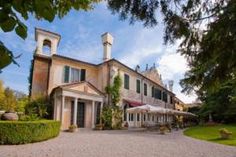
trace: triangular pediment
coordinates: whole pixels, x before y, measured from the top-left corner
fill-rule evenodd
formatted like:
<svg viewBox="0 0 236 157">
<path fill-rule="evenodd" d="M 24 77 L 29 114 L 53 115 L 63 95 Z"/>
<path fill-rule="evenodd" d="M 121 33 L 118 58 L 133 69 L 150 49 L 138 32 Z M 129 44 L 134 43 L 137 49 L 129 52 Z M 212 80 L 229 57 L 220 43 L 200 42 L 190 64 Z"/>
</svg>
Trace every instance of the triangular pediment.
<svg viewBox="0 0 236 157">
<path fill-rule="evenodd" d="M 62 87 L 63 89 L 67 89 L 76 91 L 90 94 L 97 95 L 102 95 L 104 94 L 100 91 L 90 83 L 88 82 L 78 82 L 80 83 L 69 84 Z"/>
</svg>

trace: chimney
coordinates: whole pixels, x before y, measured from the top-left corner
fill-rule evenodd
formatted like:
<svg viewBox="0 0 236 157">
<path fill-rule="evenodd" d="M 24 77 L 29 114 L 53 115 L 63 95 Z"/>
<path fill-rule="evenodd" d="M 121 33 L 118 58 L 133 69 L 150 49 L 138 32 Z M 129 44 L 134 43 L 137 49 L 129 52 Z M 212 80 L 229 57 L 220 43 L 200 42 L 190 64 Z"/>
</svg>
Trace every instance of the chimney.
<svg viewBox="0 0 236 157">
<path fill-rule="evenodd" d="M 137 72 L 140 72 L 140 66 L 138 64 L 135 68 L 136 73 Z"/>
<path fill-rule="evenodd" d="M 175 81 L 172 80 L 168 81 L 169 89 L 172 93 L 173 90 L 173 86 L 174 82 Z"/>
<path fill-rule="evenodd" d="M 113 39 L 112 35 L 107 32 L 102 35 L 103 50 L 104 48 L 103 53 L 103 60 L 104 62 L 110 60 L 111 58 L 111 48 L 113 43 Z"/>
<path fill-rule="evenodd" d="M 146 64 L 146 71 L 148 71 L 148 64 Z"/>
</svg>

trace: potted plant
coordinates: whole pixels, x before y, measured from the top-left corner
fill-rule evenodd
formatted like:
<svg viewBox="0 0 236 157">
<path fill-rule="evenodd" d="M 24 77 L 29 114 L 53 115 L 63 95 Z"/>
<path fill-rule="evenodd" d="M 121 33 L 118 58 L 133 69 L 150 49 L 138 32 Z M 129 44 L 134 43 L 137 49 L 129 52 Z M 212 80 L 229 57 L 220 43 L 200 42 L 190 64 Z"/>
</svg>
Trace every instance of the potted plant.
<svg viewBox="0 0 236 157">
<path fill-rule="evenodd" d="M 223 128 L 219 130 L 220 135 L 222 139 L 228 139 L 232 136 L 232 132 L 229 131 L 225 128 Z"/>
<path fill-rule="evenodd" d="M 129 127 L 128 122 L 125 122 L 124 127 L 127 128 Z"/>
<path fill-rule="evenodd" d="M 164 135 L 166 131 L 166 129 L 165 125 L 161 125 L 160 128 L 160 134 Z"/>
<path fill-rule="evenodd" d="M 104 125 L 102 124 L 96 124 L 95 129 L 96 130 L 103 130 Z"/>
<path fill-rule="evenodd" d="M 77 126 L 75 125 L 70 125 L 69 128 L 69 132 L 76 132 L 77 128 Z"/>
</svg>

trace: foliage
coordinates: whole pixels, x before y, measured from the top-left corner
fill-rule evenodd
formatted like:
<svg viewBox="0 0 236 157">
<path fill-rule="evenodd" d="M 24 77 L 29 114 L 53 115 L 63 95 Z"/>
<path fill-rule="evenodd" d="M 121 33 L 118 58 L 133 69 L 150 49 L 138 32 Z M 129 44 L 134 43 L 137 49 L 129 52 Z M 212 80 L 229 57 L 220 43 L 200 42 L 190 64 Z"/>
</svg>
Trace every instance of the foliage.
<svg viewBox="0 0 236 157">
<path fill-rule="evenodd" d="M 48 98 L 44 97 L 39 97 L 35 99 L 30 101 L 25 107 L 25 113 L 28 115 L 36 115 L 40 118 L 46 118 L 50 116 L 49 113 L 50 110 L 52 106 L 49 101 Z"/>
<path fill-rule="evenodd" d="M 15 31 L 16 34 L 24 40 L 27 36 L 27 27 L 23 22 L 23 20 L 28 20 L 29 16 L 29 15 L 33 15 L 35 18 L 39 20 L 43 19 L 48 21 L 51 22 L 54 20 L 55 16 L 57 16 L 61 18 L 68 13 L 71 9 L 80 10 L 84 10 L 86 11 L 92 9 L 92 4 L 95 3 L 99 2 L 101 0 L 75 0 L 71 1 L 51 0 L 36 0 L 32 1 L 16 0 L 1 0 L 0 3 L 0 27 L 3 32 L 8 32 Z M 13 53 L 4 46 L 4 45 L 0 40 L 0 58 L 1 56 L 0 65 L 0 70 L 1 70 L 12 62 L 16 64 L 17 64 L 14 59 L 18 57 L 14 57 Z"/>
<path fill-rule="evenodd" d="M 122 127 L 122 117 L 123 111 L 119 108 L 121 107 L 115 106 L 114 106 L 112 110 L 112 117 L 113 115 L 112 120 L 112 128 L 115 129 L 121 129 Z"/>
<path fill-rule="evenodd" d="M 120 98 L 120 89 L 122 85 L 122 81 L 120 76 L 118 73 L 118 75 L 114 77 L 114 81 L 112 86 L 107 86 L 105 89 L 107 94 L 111 97 L 112 101 L 112 105 L 115 105 L 113 106 L 117 105 L 118 102 L 119 104 Z"/>
<path fill-rule="evenodd" d="M 40 120 L 40 117 L 36 114 L 31 114 L 27 115 L 20 115 L 19 120 L 22 121 L 35 121 Z"/>
<path fill-rule="evenodd" d="M 228 145 L 236 146 L 236 125 L 234 124 L 227 124 L 229 125 L 224 124 L 224 125 L 206 126 L 197 126 L 186 129 L 184 132 L 185 135 L 195 138 L 212 142 Z M 221 138 L 219 135 L 219 131 L 221 128 L 225 128 L 231 132 L 232 132 L 232 136 L 231 138 L 226 140 Z"/>
<path fill-rule="evenodd" d="M 3 106 L 5 97 L 4 91 L 3 82 L 4 81 L 0 80 L 0 111 L 3 107 L 1 106 Z"/>
<path fill-rule="evenodd" d="M 25 97 L 19 98 L 17 101 L 16 111 L 19 112 L 25 113 L 25 106 L 29 103 L 29 99 L 26 95 Z"/>
<path fill-rule="evenodd" d="M 214 93 L 210 92 L 209 91 L 205 92 L 204 96 L 202 96 L 202 100 L 205 102 L 201 108 L 199 113 L 202 119 L 207 120 L 208 120 L 208 115 L 211 113 L 213 120 L 217 122 L 224 122 L 229 123 L 236 122 L 236 103 L 233 98 L 236 94 L 236 84 L 230 82 L 233 82 L 229 80 L 229 81 L 224 84 L 221 85 L 217 91 L 216 89 Z"/>
<path fill-rule="evenodd" d="M 60 131 L 60 122 L 56 121 L 48 120 L 43 120 L 39 121 L 26 121 L 28 122 L 20 121 L 0 121 L 0 144 L 22 144 L 36 142 L 42 141 L 58 136 Z"/>
<path fill-rule="evenodd" d="M 107 129 L 112 129 L 112 107 L 110 106 L 104 106 L 102 110 L 101 118 L 102 120 L 103 125 L 104 123 L 104 128 Z"/>
<path fill-rule="evenodd" d="M 121 109 L 117 106 L 104 106 L 102 111 L 102 115 L 101 116 L 102 122 L 104 125 L 104 129 L 120 129 L 122 126 L 122 113 L 123 113 Z"/>
<path fill-rule="evenodd" d="M 11 111 L 12 112 L 16 111 L 16 106 L 17 108 L 16 104 L 17 106 L 17 101 L 15 95 L 14 96 L 14 91 L 7 87 L 6 89 L 5 87 L 4 94 L 5 95 L 1 105 L 1 109 L 7 111 L 7 112 Z"/>
<path fill-rule="evenodd" d="M 157 24 L 157 20 L 155 15 L 157 9 L 159 9 L 163 16 L 163 20 L 165 27 L 164 42 L 173 44 L 176 40 L 181 41 L 178 51 L 187 59 L 190 70 L 185 74 L 185 78 L 180 82 L 183 88 L 183 92 L 190 93 L 194 90 L 205 104 L 206 108 L 212 108 L 207 112 L 212 112 L 212 110 L 224 111 L 224 107 L 233 108 L 232 112 L 226 108 L 227 115 L 234 116 L 236 103 L 236 94 L 235 90 L 236 82 L 236 33 L 235 29 L 236 21 L 236 4 L 235 0 L 185 0 L 187 1 L 181 0 L 139 0 L 123 1 L 109 0 L 108 3 L 110 9 L 115 13 L 120 14 L 121 19 L 125 19 L 130 18 L 131 23 L 138 21 L 143 21 L 145 26 L 153 26 Z M 215 99 L 224 88 L 230 88 L 228 84 L 231 84 L 231 92 Z M 227 117 L 223 116 L 223 120 Z"/>
</svg>

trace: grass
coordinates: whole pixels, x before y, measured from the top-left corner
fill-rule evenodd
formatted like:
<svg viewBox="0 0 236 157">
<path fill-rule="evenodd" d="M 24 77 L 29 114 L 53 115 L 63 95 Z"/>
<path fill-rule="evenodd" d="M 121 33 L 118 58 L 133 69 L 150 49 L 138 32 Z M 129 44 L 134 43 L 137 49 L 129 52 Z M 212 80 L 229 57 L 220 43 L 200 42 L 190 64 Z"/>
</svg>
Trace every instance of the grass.
<svg viewBox="0 0 236 157">
<path fill-rule="evenodd" d="M 225 124 L 219 124 L 221 125 L 211 126 L 197 126 L 189 128 L 184 131 L 184 135 L 192 137 L 198 139 L 204 140 L 221 144 L 227 145 L 236 146 L 236 124 L 227 125 Z M 232 132 L 232 137 L 229 139 L 222 139 L 220 138 L 219 129 L 222 129 L 220 128 L 225 128 L 231 132 Z"/>
</svg>

